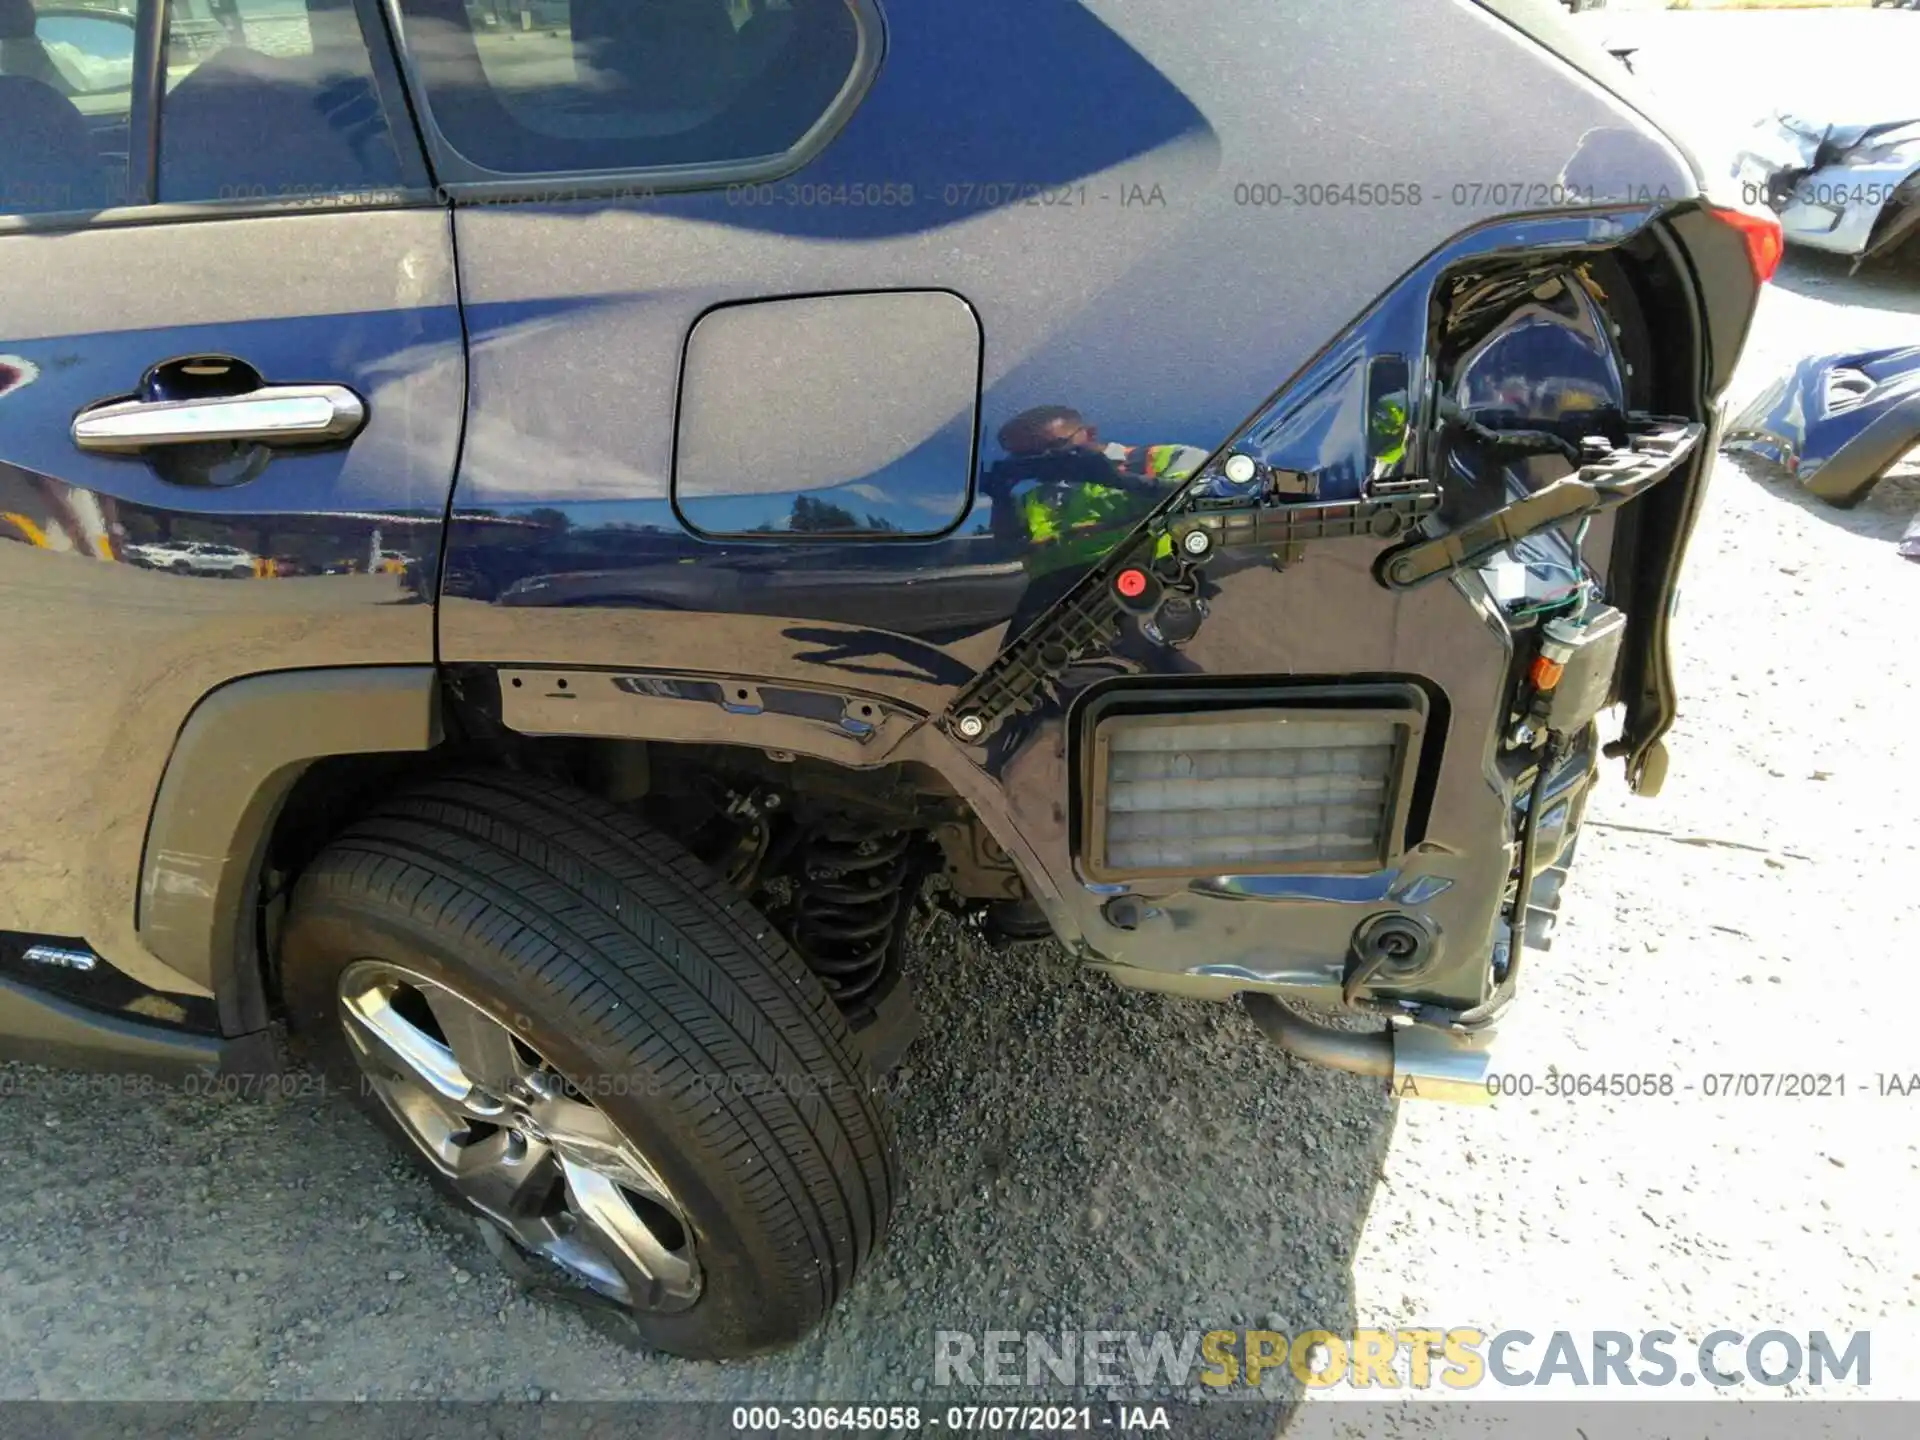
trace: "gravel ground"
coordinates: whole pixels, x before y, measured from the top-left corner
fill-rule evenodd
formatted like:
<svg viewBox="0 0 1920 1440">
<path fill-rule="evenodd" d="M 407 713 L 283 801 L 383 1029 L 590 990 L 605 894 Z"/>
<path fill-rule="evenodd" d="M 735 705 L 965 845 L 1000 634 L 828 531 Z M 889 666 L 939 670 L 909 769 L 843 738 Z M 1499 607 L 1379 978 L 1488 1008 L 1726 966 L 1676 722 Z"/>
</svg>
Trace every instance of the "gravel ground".
<svg viewBox="0 0 1920 1440">
<path fill-rule="evenodd" d="M 1893 1011 L 1914 952 L 1920 764 L 1909 713 L 1920 567 L 1897 559 L 1893 541 L 1920 502 L 1920 473 L 1889 483 L 1847 515 L 1803 501 L 1786 483 L 1721 463 L 1691 559 L 1677 642 L 1686 701 L 1665 796 L 1637 802 L 1612 778 L 1594 811 L 1555 950 L 1537 958 L 1498 1064 L 1514 1076 L 1652 1069 L 1675 1077 L 1668 1099 L 1506 1099 L 1484 1110 L 1390 1105 L 1360 1081 L 1291 1065 L 1235 1012 L 1129 994 L 1077 973 L 1055 950 L 993 955 L 936 926 L 913 961 L 928 1030 L 896 1088 L 909 1188 L 889 1245 L 823 1331 L 789 1355 L 722 1369 L 619 1349 L 576 1315 L 518 1300 L 478 1246 L 340 1099 L 223 1103 L 174 1095 L 128 1104 L 86 1092 L 86 1081 L 5 1067 L 0 1122 L 0 1398 L 301 1397 L 911 1399 L 928 1393 L 934 1330 L 1433 1324 L 1532 1329 L 1874 1329 L 1873 1397 L 1920 1398 L 1920 1235 L 1910 1221 L 1920 1159 L 1920 1099 L 1874 1095 L 1875 1076 L 1920 1068 Z M 1920 277 L 1795 260 L 1766 299 L 1740 396 L 1799 352 L 1914 335 Z M 1747 27 L 1792 18 L 1803 64 L 1836 33 L 1814 23 L 1871 18 L 1920 47 L 1920 16 L 1631 16 L 1650 73 L 1689 77 L 1688 102 L 1721 118 L 1756 82 L 1742 61 L 1713 93 L 1702 60 L 1782 39 Z M 1698 1089 L 1711 1071 L 1844 1073 L 1845 1098 L 1712 1100 Z"/>
</svg>

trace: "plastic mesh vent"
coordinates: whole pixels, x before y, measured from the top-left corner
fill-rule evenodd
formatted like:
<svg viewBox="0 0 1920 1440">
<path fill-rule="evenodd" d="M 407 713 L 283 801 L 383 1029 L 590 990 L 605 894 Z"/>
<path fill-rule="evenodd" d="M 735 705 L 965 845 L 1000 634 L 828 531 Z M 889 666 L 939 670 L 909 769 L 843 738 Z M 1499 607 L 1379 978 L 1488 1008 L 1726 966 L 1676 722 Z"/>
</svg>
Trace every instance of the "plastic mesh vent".
<svg viewBox="0 0 1920 1440">
<path fill-rule="evenodd" d="M 1104 870 L 1138 873 L 1222 871 L 1324 864 L 1344 867 L 1376 861 L 1386 850 L 1403 729 L 1397 717 L 1326 719 L 1268 713 L 1255 717 L 1227 714 L 1216 721 L 1193 717 L 1163 720 L 1132 716 L 1106 736 Z"/>
</svg>

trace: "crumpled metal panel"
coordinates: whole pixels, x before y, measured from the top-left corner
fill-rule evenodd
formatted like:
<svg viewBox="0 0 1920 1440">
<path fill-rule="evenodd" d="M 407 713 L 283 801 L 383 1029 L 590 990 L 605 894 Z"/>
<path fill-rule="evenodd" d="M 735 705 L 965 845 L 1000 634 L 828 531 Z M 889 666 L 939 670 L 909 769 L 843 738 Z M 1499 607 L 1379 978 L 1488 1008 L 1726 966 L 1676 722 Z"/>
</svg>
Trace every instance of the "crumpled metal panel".
<svg viewBox="0 0 1920 1440">
<path fill-rule="evenodd" d="M 1920 226 L 1920 118 L 1895 119 L 1871 124 L 1835 124 L 1782 113 L 1758 123 L 1731 169 L 1747 204 L 1763 203 L 1776 212 L 1789 242 L 1864 259 L 1891 251 Z"/>
</svg>

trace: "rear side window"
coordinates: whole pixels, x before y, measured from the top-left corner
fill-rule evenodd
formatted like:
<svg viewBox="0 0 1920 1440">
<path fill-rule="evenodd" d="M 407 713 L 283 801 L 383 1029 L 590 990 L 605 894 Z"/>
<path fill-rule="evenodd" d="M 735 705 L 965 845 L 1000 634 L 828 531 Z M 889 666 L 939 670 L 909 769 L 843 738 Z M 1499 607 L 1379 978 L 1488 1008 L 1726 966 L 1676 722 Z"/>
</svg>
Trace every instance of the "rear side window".
<svg viewBox="0 0 1920 1440">
<path fill-rule="evenodd" d="M 226 200 L 302 201 L 399 187 L 403 171 L 373 76 L 368 46 L 351 0 L 171 0 L 168 11 L 167 88 L 161 112 L 158 198 L 163 202 Z"/>
<path fill-rule="evenodd" d="M 26 215 L 91 210 L 125 203 L 128 187 L 128 145 L 136 27 L 133 15 L 105 9 L 92 13 L 73 5 L 31 0 L 0 0 L 0 215 Z"/>
<path fill-rule="evenodd" d="M 736 167 L 788 156 L 856 91 L 875 49 L 861 0 L 400 0 L 406 50 L 443 147 L 442 173 L 468 179 L 699 167 Z"/>
</svg>

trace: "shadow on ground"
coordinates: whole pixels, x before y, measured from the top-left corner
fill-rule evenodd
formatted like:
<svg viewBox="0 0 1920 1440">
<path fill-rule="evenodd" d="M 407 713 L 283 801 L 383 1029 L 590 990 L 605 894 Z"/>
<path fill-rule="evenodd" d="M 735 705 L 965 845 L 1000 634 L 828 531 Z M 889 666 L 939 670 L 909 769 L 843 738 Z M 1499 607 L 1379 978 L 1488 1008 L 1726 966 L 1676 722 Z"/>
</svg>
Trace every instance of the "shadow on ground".
<svg viewBox="0 0 1920 1440">
<path fill-rule="evenodd" d="M 935 1385 L 938 1331 L 1165 1331 L 1351 1329 L 1353 1255 L 1393 1128 L 1391 1104 L 1364 1080 L 1293 1066 L 1237 1011 L 1122 991 L 1049 946 L 996 955 L 941 921 L 913 956 L 926 1030 L 891 1087 L 908 1185 L 891 1237 L 847 1301 L 814 1336 L 786 1355 L 718 1367 L 621 1349 L 570 1309 L 530 1303 L 494 1274 L 475 1235 L 399 1162 L 344 1097 L 309 1091 L 252 1102 L 133 1091 L 125 1081 L 0 1066 L 0 1208 L 8 1234 L 0 1253 L 0 1398 L 291 1398 L 883 1400 L 935 1404 L 1217 1396 L 1184 1375 L 1094 1393 L 1041 1372 L 1039 1386 Z M 1284 1371 L 1267 1376 L 1262 1397 L 1287 1403 L 1297 1388 Z"/>
<path fill-rule="evenodd" d="M 1762 458 L 1744 453 L 1727 453 L 1722 457 L 1771 497 L 1799 507 L 1830 524 L 1866 538 L 1885 541 L 1895 547 L 1920 508 L 1920 451 L 1915 451 L 1885 476 L 1859 505 L 1849 510 L 1832 506 L 1806 490 L 1797 479 L 1780 467 Z"/>
</svg>

